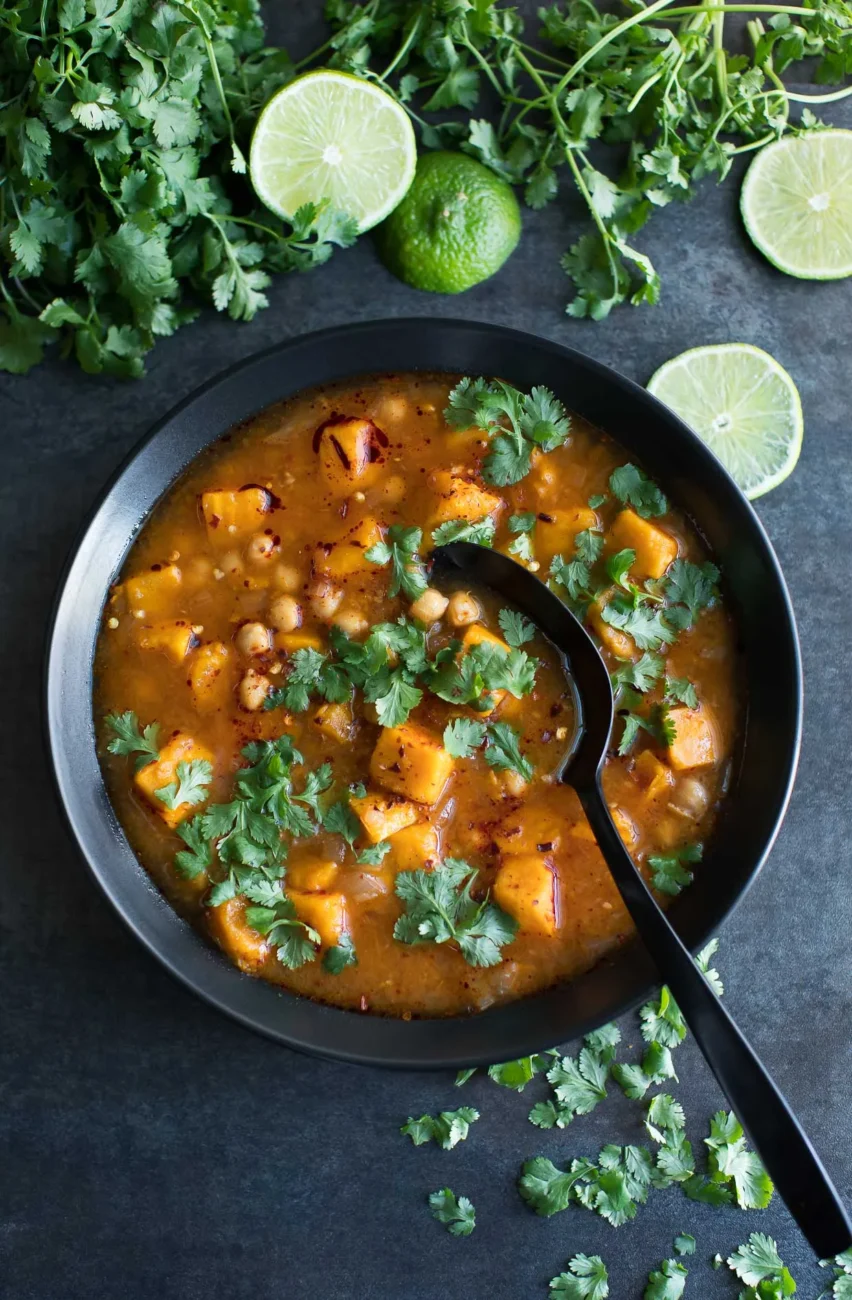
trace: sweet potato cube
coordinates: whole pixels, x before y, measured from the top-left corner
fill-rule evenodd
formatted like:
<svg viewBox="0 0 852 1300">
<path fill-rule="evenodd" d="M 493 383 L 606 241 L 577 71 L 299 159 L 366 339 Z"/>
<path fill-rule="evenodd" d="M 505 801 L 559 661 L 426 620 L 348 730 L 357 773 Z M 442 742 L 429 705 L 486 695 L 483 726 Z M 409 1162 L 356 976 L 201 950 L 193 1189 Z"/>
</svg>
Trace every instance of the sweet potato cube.
<svg viewBox="0 0 852 1300">
<path fill-rule="evenodd" d="M 703 704 L 696 711 L 683 706 L 672 707 L 669 711 L 669 717 L 675 728 L 675 738 L 667 749 L 671 767 L 678 771 L 711 766 L 717 761 L 717 746 L 715 725 L 707 707 Z"/>
<path fill-rule="evenodd" d="M 453 474 L 449 471 L 435 471 L 430 478 L 430 483 L 438 499 L 429 518 L 428 528 L 434 528 L 441 523 L 459 519 L 474 523 L 486 516 L 496 520 L 505 505 L 502 498 L 485 490 L 472 481 Z"/>
<path fill-rule="evenodd" d="M 599 603 L 595 602 L 590 605 L 587 616 L 588 622 L 606 649 L 620 659 L 631 659 L 635 648 L 632 639 L 625 633 L 613 627 L 604 621 L 602 617 L 602 608 Z"/>
<path fill-rule="evenodd" d="M 126 580 L 123 586 L 129 608 L 134 613 L 139 612 L 151 617 L 167 613 L 175 607 L 176 599 L 182 584 L 181 570 L 175 564 L 171 564 L 145 571 Z"/>
<path fill-rule="evenodd" d="M 275 633 L 274 638 L 275 648 L 283 651 L 290 655 L 301 649 L 314 649 L 320 652 L 323 648 L 323 640 L 319 635 L 300 631 L 288 633 Z"/>
<path fill-rule="evenodd" d="M 546 856 L 537 854 L 507 855 L 498 869 L 493 888 L 493 896 L 498 905 L 517 921 L 522 931 L 541 934 L 552 935 L 557 931 L 557 880 L 553 866 Z"/>
<path fill-rule="evenodd" d="M 569 558 L 574 554 L 575 540 L 578 533 L 598 527 L 598 518 L 596 512 L 586 507 L 567 508 L 538 513 L 535 531 L 535 541 L 537 557 L 542 563 L 549 562 L 556 554 L 562 554 Z"/>
<path fill-rule="evenodd" d="M 494 830 L 493 839 L 503 854 L 522 855 L 550 852 L 558 848 L 565 826 L 564 816 L 559 815 L 555 810 L 528 803 L 503 819 Z"/>
<path fill-rule="evenodd" d="M 645 750 L 636 757 L 633 769 L 633 776 L 637 783 L 645 792 L 648 801 L 652 801 L 670 790 L 674 782 L 674 777 L 668 765 L 657 757 L 651 750 Z"/>
<path fill-rule="evenodd" d="M 370 772 L 373 779 L 390 790 L 421 803 L 431 805 L 437 802 L 454 769 L 454 760 L 436 736 L 416 724 L 408 723 L 399 727 L 383 729 L 371 758 Z"/>
<path fill-rule="evenodd" d="M 375 480 L 381 469 L 381 450 L 387 443 L 387 438 L 370 419 L 352 418 L 330 422 L 320 428 L 317 447 L 321 471 L 326 485 L 336 497 L 347 497 L 357 488 L 368 486 Z"/>
<path fill-rule="evenodd" d="M 233 898 L 207 910 L 207 923 L 213 938 L 242 970 L 253 973 L 262 965 L 269 952 L 269 945 L 266 939 L 250 927 L 245 916 L 245 904 L 242 898 Z"/>
<path fill-rule="evenodd" d="M 162 652 L 175 663 L 181 663 L 197 642 L 197 638 L 188 623 L 182 621 L 141 626 L 138 635 L 138 644 L 143 649 Z"/>
<path fill-rule="evenodd" d="M 233 661 L 232 648 L 221 642 L 212 642 L 200 646 L 193 654 L 189 667 L 189 682 L 196 706 L 201 710 L 209 710 L 222 706 L 232 686 L 232 675 L 229 669 Z"/>
<path fill-rule="evenodd" d="M 182 803 L 171 809 L 156 796 L 156 792 L 178 780 L 177 769 L 179 763 L 206 760 L 212 764 L 213 754 L 198 743 L 189 735 L 178 733 L 160 750 L 159 759 L 141 768 L 134 776 L 134 784 L 149 805 L 160 815 L 167 825 L 173 828 L 185 819 L 199 811 L 198 805 Z"/>
<path fill-rule="evenodd" d="M 390 840 L 391 851 L 390 856 L 394 866 L 399 871 L 409 871 L 433 867 L 440 857 L 440 844 L 438 829 L 427 820 L 410 826 L 395 833 Z"/>
<path fill-rule="evenodd" d="M 364 796 L 351 798 L 350 806 L 363 825 L 365 832 L 373 844 L 389 838 L 417 821 L 421 815 L 421 810 L 413 803 L 399 796 L 394 796 L 368 791 Z"/>
<path fill-rule="evenodd" d="M 373 517 L 367 517 L 356 524 L 341 540 L 317 548 L 314 560 L 314 569 L 318 574 L 340 579 L 359 573 L 379 571 L 365 557 L 366 550 L 382 540 L 383 534 L 378 520 Z"/>
<path fill-rule="evenodd" d="M 352 728 L 353 719 L 351 706 L 346 703 L 326 703 L 318 707 L 312 719 L 312 726 L 323 735 L 340 743 L 345 743 L 349 739 Z"/>
<path fill-rule="evenodd" d="M 288 887 L 300 892 L 311 893 L 328 891 L 333 884 L 339 870 L 338 864 L 332 860 L 316 860 L 291 864 L 287 867 L 286 882 Z"/>
<path fill-rule="evenodd" d="M 302 893 L 295 891 L 288 891 L 295 907 L 298 918 L 314 929 L 319 934 L 321 943 L 325 947 L 335 946 L 348 928 L 345 896 L 341 893 Z"/>
<path fill-rule="evenodd" d="M 257 486 L 247 486 L 235 491 L 211 491 L 201 494 L 201 508 L 209 539 L 223 546 L 232 546 L 235 540 L 246 539 L 267 523 L 264 518 L 273 507 L 273 496 L 267 489 Z"/>
<path fill-rule="evenodd" d="M 625 509 L 619 513 L 609 530 L 606 539 L 606 550 L 612 553 L 627 549 L 635 551 L 636 558 L 630 572 L 638 581 L 646 578 L 657 579 L 662 577 L 671 563 L 678 557 L 678 541 L 668 532 L 640 516 L 631 509 Z"/>
</svg>

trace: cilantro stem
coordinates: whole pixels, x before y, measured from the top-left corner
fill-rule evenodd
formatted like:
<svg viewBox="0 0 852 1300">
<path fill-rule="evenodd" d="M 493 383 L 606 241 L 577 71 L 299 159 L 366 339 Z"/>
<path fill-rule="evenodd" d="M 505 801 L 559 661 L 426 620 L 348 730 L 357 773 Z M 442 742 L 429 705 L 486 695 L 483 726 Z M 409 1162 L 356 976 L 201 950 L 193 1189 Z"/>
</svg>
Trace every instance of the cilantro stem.
<svg viewBox="0 0 852 1300">
<path fill-rule="evenodd" d="M 552 93 L 558 96 L 585 66 L 599 53 L 627 30 L 647 20 L 653 14 L 672 4 L 674 0 L 655 0 L 652 4 L 637 11 L 611 29 L 583 54 L 570 68 L 554 89 Z M 703 6 L 689 9 L 689 12 L 702 12 Z"/>
<path fill-rule="evenodd" d="M 424 11 L 420 10 L 409 24 L 409 30 L 391 62 L 380 75 L 380 80 L 384 82 L 405 58 L 420 33 Z"/>
</svg>

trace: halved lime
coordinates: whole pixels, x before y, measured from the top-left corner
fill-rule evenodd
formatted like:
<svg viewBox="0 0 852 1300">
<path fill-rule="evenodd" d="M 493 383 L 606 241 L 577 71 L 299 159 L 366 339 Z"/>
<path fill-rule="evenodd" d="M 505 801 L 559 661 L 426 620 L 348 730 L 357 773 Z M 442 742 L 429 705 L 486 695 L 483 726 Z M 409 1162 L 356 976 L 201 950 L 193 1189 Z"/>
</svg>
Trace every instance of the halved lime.
<svg viewBox="0 0 852 1300">
<path fill-rule="evenodd" d="M 735 343 L 704 346 L 688 350 L 661 366 L 647 384 L 648 391 L 672 408 L 714 452 L 748 498 L 755 499 L 787 479 L 799 459 L 803 436 L 803 419 L 800 397 L 791 376 L 766 352 L 749 344 Z"/>
<path fill-rule="evenodd" d="M 289 219 L 302 204 L 328 199 L 335 208 L 356 219 L 362 233 L 384 219 L 403 198 L 415 174 L 416 146 L 413 128 L 405 110 L 381 89 L 348 73 L 321 70 L 302 76 L 279 91 L 265 106 L 256 124 L 250 151 L 250 176 L 259 198 L 275 213 Z"/>
<path fill-rule="evenodd" d="M 832 280 L 852 276 L 852 130 L 831 129 L 782 139 L 763 148 L 750 165 L 741 191 L 741 210 L 746 229 L 758 249 L 779 269 L 795 277 L 816 280 Z"/>
</svg>

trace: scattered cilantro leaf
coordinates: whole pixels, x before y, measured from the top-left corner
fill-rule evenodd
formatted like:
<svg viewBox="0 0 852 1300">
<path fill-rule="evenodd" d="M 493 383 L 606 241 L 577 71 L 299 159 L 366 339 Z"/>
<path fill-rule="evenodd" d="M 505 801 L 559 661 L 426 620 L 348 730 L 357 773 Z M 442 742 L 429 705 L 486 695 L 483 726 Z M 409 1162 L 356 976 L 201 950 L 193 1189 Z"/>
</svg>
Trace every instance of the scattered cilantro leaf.
<svg viewBox="0 0 852 1300">
<path fill-rule="evenodd" d="M 391 848 L 389 841 L 383 840 L 360 851 L 356 858 L 356 864 L 373 866 L 380 865 Z"/>
<path fill-rule="evenodd" d="M 458 1237 L 466 1237 L 472 1233 L 476 1225 L 475 1208 L 466 1196 L 458 1196 L 449 1188 L 444 1188 L 429 1195 L 429 1206 L 433 1217 L 446 1226 L 451 1234 Z"/>
<path fill-rule="evenodd" d="M 563 1272 L 550 1280 L 549 1285 L 551 1295 L 559 1300 L 606 1300 L 609 1295 L 608 1272 L 600 1256 L 579 1254 L 571 1259 L 567 1265 L 568 1272 Z"/>
<path fill-rule="evenodd" d="M 401 593 L 413 602 L 426 590 L 428 583 L 424 566 L 418 552 L 422 539 L 421 528 L 392 525 L 387 531 L 387 539 L 376 543 L 364 552 L 365 558 L 372 563 L 385 567 L 390 562 L 392 573 L 388 594 L 393 597 Z"/>
<path fill-rule="evenodd" d="M 480 428 L 490 440 L 491 448 L 483 464 L 483 478 L 492 485 L 504 486 L 518 482 L 530 471 L 532 450 L 552 451 L 567 440 L 571 421 L 561 402 L 547 389 L 535 386 L 527 395 L 499 380 L 463 378 L 449 395 L 449 404 L 444 413 L 447 423 L 455 429 Z"/>
<path fill-rule="evenodd" d="M 645 693 L 652 689 L 663 675 L 665 666 L 664 661 L 659 655 L 647 651 L 636 661 L 623 664 L 611 675 L 614 688 L 627 687 L 638 692 Z"/>
<path fill-rule="evenodd" d="M 449 1150 L 467 1138 L 471 1124 L 479 1119 L 479 1112 L 472 1107 L 462 1107 L 454 1111 L 442 1111 L 436 1116 L 424 1115 L 417 1119 L 410 1117 L 399 1131 L 410 1138 L 416 1147 L 434 1140 L 443 1150 Z"/>
<path fill-rule="evenodd" d="M 533 640 L 536 634 L 533 624 L 527 619 L 516 611 L 504 608 L 498 612 L 498 621 L 507 642 L 511 647 L 517 648 L 529 641 Z"/>
<path fill-rule="evenodd" d="M 174 861 L 177 872 L 183 879 L 192 879 L 209 869 L 212 864 L 212 854 L 210 841 L 204 832 L 202 815 L 197 815 L 190 820 L 183 822 L 176 827 L 177 833 L 188 847 L 176 853 Z"/>
<path fill-rule="evenodd" d="M 629 571 L 636 559 L 636 553 L 634 549 L 626 548 L 612 555 L 608 556 L 605 565 L 606 572 L 610 580 L 626 590 L 630 590 L 630 585 L 626 580 Z"/>
<path fill-rule="evenodd" d="M 763 1233 L 752 1232 L 746 1243 L 740 1246 L 726 1261 L 730 1269 L 750 1288 L 759 1288 L 761 1283 L 768 1281 L 782 1283 L 775 1293 L 779 1297 L 792 1295 L 796 1289 L 795 1283 L 781 1260 L 775 1240 Z M 746 1293 L 746 1300 L 758 1300 L 759 1296 L 768 1295 L 770 1300 L 775 1300 L 768 1290 L 756 1290 L 752 1293 Z"/>
<path fill-rule="evenodd" d="M 315 959 L 321 938 L 314 929 L 297 918 L 293 901 L 283 892 L 272 905 L 248 906 L 245 911 L 245 918 L 248 925 L 258 933 L 268 938 L 275 947 L 278 960 L 288 968 L 295 969 Z"/>
<path fill-rule="evenodd" d="M 340 937 L 338 944 L 328 948 L 323 959 L 323 966 L 326 971 L 334 975 L 340 974 L 343 970 L 358 964 L 357 953 L 351 937 L 348 933 L 343 933 Z"/>
<path fill-rule="evenodd" d="M 405 905 L 405 910 L 394 926 L 394 938 L 406 944 L 455 942 L 467 962 L 474 966 L 493 966 L 502 959 L 501 948 L 513 940 L 518 924 L 485 896 L 480 902 L 473 898 L 472 892 L 479 873 L 463 860 L 449 858 L 429 871 L 419 870 L 397 873 L 395 892 Z"/>
<path fill-rule="evenodd" d="M 674 1248 L 677 1254 L 681 1256 L 688 1256 L 694 1254 L 696 1249 L 696 1241 L 695 1237 L 688 1233 L 680 1233 L 674 1239 Z"/>
<path fill-rule="evenodd" d="M 687 1277 L 687 1269 L 676 1259 L 666 1259 L 660 1266 L 659 1270 L 652 1271 L 649 1276 L 649 1282 L 643 1294 L 643 1300 L 680 1300 L 684 1293 Z"/>
<path fill-rule="evenodd" d="M 662 590 L 666 599 L 675 609 L 669 610 L 668 615 L 670 621 L 675 617 L 679 617 L 680 625 L 688 629 L 699 613 L 713 604 L 718 594 L 716 585 L 720 576 L 718 568 L 710 562 L 699 565 L 678 558 L 670 567 L 662 583 Z M 679 616 L 676 609 L 684 606 Z"/>
<path fill-rule="evenodd" d="M 127 711 L 121 715 L 111 714 L 105 718 L 105 724 L 116 734 L 107 747 L 109 752 L 124 756 L 136 754 L 135 768 L 137 771 L 151 762 L 159 759 L 158 737 L 159 727 L 157 723 L 150 723 L 140 732 L 138 717 L 133 711 Z"/>
<path fill-rule="evenodd" d="M 207 799 L 207 787 L 212 779 L 212 764 L 207 760 L 180 761 L 175 768 L 177 780 L 155 790 L 155 796 L 167 808 L 173 811 L 183 804 L 198 805 Z"/>
<path fill-rule="evenodd" d="M 451 756 L 461 759 L 471 757 L 474 751 L 480 747 L 484 742 L 487 731 L 486 725 L 471 719 L 459 717 L 452 720 L 445 728 L 443 735 L 443 746 Z"/>
<path fill-rule="evenodd" d="M 665 682 L 665 698 L 667 702 L 675 702 L 680 703 L 691 709 L 697 709 L 700 705 L 694 685 L 687 678 L 673 678 L 666 675 Z"/>
<path fill-rule="evenodd" d="M 484 516 L 481 520 L 473 521 L 459 519 L 448 521 L 438 526 L 432 533 L 432 541 L 434 546 L 441 546 L 463 541 L 489 547 L 493 546 L 496 528 L 493 520 L 488 516 Z"/>
<path fill-rule="evenodd" d="M 532 780 L 534 773 L 533 765 L 521 752 L 519 735 L 511 725 L 503 722 L 489 722 L 486 729 L 485 761 L 493 768 L 499 771 L 510 770 L 515 771 L 527 782 Z"/>
<path fill-rule="evenodd" d="M 488 1067 L 488 1077 L 495 1083 L 520 1093 L 535 1076 L 545 1070 L 553 1057 L 558 1056 L 558 1052 L 551 1050 L 547 1052 L 520 1058 L 506 1062 L 493 1064 Z"/>
<path fill-rule="evenodd" d="M 647 519 L 667 514 L 669 507 L 667 499 L 657 486 L 637 467 L 629 463 L 613 471 L 609 480 L 610 491 L 624 505 L 629 505 L 642 517 Z"/>
<path fill-rule="evenodd" d="M 648 864 L 651 869 L 653 886 L 658 892 L 674 897 L 681 893 L 683 888 L 691 884 L 694 878 L 689 866 L 701 860 L 704 846 L 697 843 L 684 846 L 667 855 L 652 856 L 648 857 Z"/>
</svg>

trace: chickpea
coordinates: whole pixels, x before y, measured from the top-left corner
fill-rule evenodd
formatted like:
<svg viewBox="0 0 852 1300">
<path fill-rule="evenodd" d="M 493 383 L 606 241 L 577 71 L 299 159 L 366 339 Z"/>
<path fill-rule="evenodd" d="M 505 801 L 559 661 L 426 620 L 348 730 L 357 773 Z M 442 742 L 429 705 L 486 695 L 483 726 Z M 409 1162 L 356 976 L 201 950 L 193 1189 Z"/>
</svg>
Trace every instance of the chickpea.
<svg viewBox="0 0 852 1300">
<path fill-rule="evenodd" d="M 302 584 L 302 576 L 298 568 L 293 565 L 285 563 L 279 563 L 272 574 L 273 585 L 280 590 L 291 593 L 297 592 Z"/>
<path fill-rule="evenodd" d="M 239 553 L 235 551 L 228 551 L 222 558 L 220 562 L 220 567 L 228 577 L 236 579 L 241 578 L 244 572 L 244 565 L 243 560 Z"/>
<path fill-rule="evenodd" d="M 376 409 L 375 418 L 379 424 L 399 422 L 404 419 L 408 411 L 408 400 L 401 395 L 388 394 L 380 400 Z"/>
<path fill-rule="evenodd" d="M 286 633 L 294 631 L 300 627 L 302 622 L 302 612 L 299 603 L 290 595 L 281 595 L 272 600 L 269 606 L 268 615 L 268 623 L 277 631 Z"/>
<path fill-rule="evenodd" d="M 709 797 L 708 791 L 702 782 L 693 777 L 686 777 L 679 782 L 674 798 L 670 804 L 671 809 L 685 817 L 697 820 L 701 817 L 708 807 Z"/>
<path fill-rule="evenodd" d="M 247 657 L 261 655 L 268 652 L 271 647 L 271 639 L 269 631 L 264 624 L 257 622 L 250 622 L 242 625 L 237 632 L 235 639 L 236 647 L 241 654 Z"/>
<path fill-rule="evenodd" d="M 481 616 L 481 611 L 478 603 L 469 592 L 457 591 L 450 596 L 448 604 L 448 616 L 452 625 L 456 627 L 468 626 L 478 621 Z"/>
<path fill-rule="evenodd" d="M 242 678 L 239 688 L 239 700 L 243 709 L 253 712 L 261 709 L 270 689 L 270 683 L 267 677 L 250 668 Z"/>
<path fill-rule="evenodd" d="M 512 796 L 522 796 L 527 788 L 527 781 L 516 771 L 511 769 L 506 771 L 502 775 L 502 781 L 505 791 Z"/>
<path fill-rule="evenodd" d="M 249 541 L 246 552 L 249 563 L 262 565 L 268 563 L 275 558 L 281 546 L 273 536 L 263 533 L 257 533 Z"/>
<path fill-rule="evenodd" d="M 350 638 L 356 638 L 364 634 L 369 626 L 368 620 L 357 610 L 345 610 L 335 615 L 333 622 L 339 628 Z"/>
<path fill-rule="evenodd" d="M 427 625 L 431 625 L 440 620 L 447 609 L 449 601 L 441 592 L 433 588 L 427 588 L 410 606 L 410 613 L 411 617 Z"/>
<path fill-rule="evenodd" d="M 198 555 L 191 558 L 184 568 L 184 576 L 187 586 L 194 588 L 201 588 L 213 582 L 214 567 L 212 561 L 205 556 Z"/>
<path fill-rule="evenodd" d="M 344 592 L 326 580 L 318 580 L 312 584 L 309 593 L 311 610 L 318 619 L 323 622 L 331 622 L 344 597 Z"/>
<path fill-rule="evenodd" d="M 376 486 L 375 496 L 386 505 L 397 505 L 406 494 L 406 484 L 402 476 L 392 475 Z"/>
</svg>

